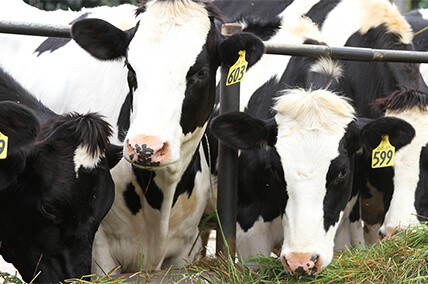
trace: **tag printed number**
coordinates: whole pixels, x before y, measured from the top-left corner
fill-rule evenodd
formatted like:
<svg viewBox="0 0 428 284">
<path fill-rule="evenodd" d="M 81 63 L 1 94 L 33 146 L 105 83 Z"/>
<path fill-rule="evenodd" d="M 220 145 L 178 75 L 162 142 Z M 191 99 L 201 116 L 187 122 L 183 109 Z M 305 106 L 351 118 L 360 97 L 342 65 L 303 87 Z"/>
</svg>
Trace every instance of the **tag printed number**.
<svg viewBox="0 0 428 284">
<path fill-rule="evenodd" d="M 246 66 L 244 65 L 242 66 L 237 68 L 233 70 L 232 71 L 228 78 L 227 83 L 230 84 L 235 83 L 241 80 L 243 80 L 242 79 L 244 75 L 244 71 Z"/>
<path fill-rule="evenodd" d="M 393 152 L 392 150 L 388 150 L 388 151 L 375 152 L 374 155 L 373 160 L 374 158 L 375 162 L 373 165 L 373 167 L 380 166 L 382 166 L 384 163 L 386 159 L 388 159 L 386 163 L 384 164 L 388 165 L 390 163 L 393 156 Z"/>
<path fill-rule="evenodd" d="M 3 154 L 4 149 L 5 151 L 5 146 L 6 144 L 4 140 L 2 139 L 0 139 L 0 155 Z"/>
</svg>

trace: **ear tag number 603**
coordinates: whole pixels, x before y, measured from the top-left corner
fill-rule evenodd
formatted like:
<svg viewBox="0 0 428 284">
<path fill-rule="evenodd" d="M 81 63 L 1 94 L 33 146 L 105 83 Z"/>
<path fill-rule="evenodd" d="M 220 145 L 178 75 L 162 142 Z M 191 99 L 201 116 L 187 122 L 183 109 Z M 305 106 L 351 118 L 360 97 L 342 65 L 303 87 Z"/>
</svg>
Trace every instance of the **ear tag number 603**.
<svg viewBox="0 0 428 284">
<path fill-rule="evenodd" d="M 246 52 L 245 50 L 241 50 L 238 54 L 239 54 L 239 58 L 238 59 L 234 65 L 230 67 L 227 78 L 226 82 L 226 86 L 228 86 L 239 82 L 242 81 L 246 71 L 248 63 L 245 59 Z"/>
<path fill-rule="evenodd" d="M 0 132 L 0 159 L 6 159 L 7 157 L 8 141 L 8 137 Z"/>
<path fill-rule="evenodd" d="M 390 144 L 388 135 L 384 135 L 383 137 L 382 135 L 382 140 L 377 148 L 373 149 L 372 154 L 372 168 L 376 168 L 389 167 L 394 165 L 395 155 L 395 147 Z"/>
</svg>

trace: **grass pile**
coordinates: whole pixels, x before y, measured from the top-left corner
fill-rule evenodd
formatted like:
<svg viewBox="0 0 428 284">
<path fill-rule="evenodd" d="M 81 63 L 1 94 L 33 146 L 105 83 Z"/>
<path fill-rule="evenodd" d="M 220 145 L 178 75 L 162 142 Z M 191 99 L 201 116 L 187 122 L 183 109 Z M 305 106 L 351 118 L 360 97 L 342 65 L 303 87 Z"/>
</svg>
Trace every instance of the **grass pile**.
<svg viewBox="0 0 428 284">
<path fill-rule="evenodd" d="M 354 283 L 428 283 L 428 225 L 419 225 L 399 232 L 395 237 L 382 240 L 375 244 L 362 249 L 354 249 L 336 252 L 332 263 L 318 275 L 314 277 L 302 276 L 291 276 L 286 273 L 279 258 L 260 256 L 253 260 L 259 264 L 260 269 L 256 272 L 250 269 L 247 265 L 235 260 L 230 256 L 225 256 L 205 258 L 197 262 L 178 269 L 170 269 L 165 271 L 152 273 L 142 272 L 137 273 L 126 279 L 122 277 L 116 278 L 110 275 L 100 276 L 97 280 L 89 281 L 73 279 L 73 283 L 105 283 L 126 283 L 128 279 L 135 283 L 252 283 Z M 2 273 L 0 279 L 7 283 L 22 283 Z"/>
</svg>

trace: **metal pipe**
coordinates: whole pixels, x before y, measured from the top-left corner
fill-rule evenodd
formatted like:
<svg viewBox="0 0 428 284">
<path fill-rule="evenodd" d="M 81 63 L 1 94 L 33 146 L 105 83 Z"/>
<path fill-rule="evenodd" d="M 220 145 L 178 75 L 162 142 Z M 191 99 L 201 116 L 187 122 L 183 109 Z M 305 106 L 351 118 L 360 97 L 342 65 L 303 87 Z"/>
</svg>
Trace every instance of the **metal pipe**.
<svg viewBox="0 0 428 284">
<path fill-rule="evenodd" d="M 220 224 L 226 241 L 225 243 L 219 227 L 217 228 L 216 243 L 216 255 L 222 254 L 227 256 L 228 251 L 232 257 L 234 257 L 236 250 L 236 233 L 237 211 L 237 198 L 238 176 L 238 151 L 228 147 L 219 140 L 218 153 L 218 181 L 217 206 Z M 238 83 L 226 86 L 226 79 L 230 68 L 221 67 L 220 90 L 220 114 L 232 111 L 239 111 L 240 97 L 240 83 Z M 224 25 L 222 28 L 222 33 L 227 36 L 231 36 L 232 34 L 240 31 L 243 27 L 234 25 Z M 227 250 L 226 245 L 230 248 Z"/>
<path fill-rule="evenodd" d="M 234 256 L 236 249 L 236 233 L 237 211 L 237 197 L 238 175 L 238 154 L 237 150 L 231 149 L 219 141 L 218 160 L 218 186 L 217 207 L 222 230 L 229 248 L 230 255 Z M 228 70 L 221 70 L 220 93 L 220 114 L 231 111 L 239 111 L 240 82 L 226 87 L 226 79 Z M 216 244 L 216 252 L 217 256 L 221 251 L 225 256 L 227 251 L 223 237 L 217 229 Z"/>
<path fill-rule="evenodd" d="M 328 56 L 335 59 L 339 59 L 361 61 L 378 61 L 401 62 L 428 63 L 428 52 L 396 50 L 390 50 L 376 49 L 352 47 L 333 47 L 325 45 L 297 44 L 273 44 L 265 43 L 265 53 L 270 54 L 288 55 L 313 57 Z"/>
<path fill-rule="evenodd" d="M 0 21 L 0 33 L 5 33 L 27 35 L 39 36 L 54 37 L 67 38 L 71 38 L 70 30 L 72 26 L 68 25 L 52 25 L 37 23 L 22 22 L 10 21 Z"/>
</svg>

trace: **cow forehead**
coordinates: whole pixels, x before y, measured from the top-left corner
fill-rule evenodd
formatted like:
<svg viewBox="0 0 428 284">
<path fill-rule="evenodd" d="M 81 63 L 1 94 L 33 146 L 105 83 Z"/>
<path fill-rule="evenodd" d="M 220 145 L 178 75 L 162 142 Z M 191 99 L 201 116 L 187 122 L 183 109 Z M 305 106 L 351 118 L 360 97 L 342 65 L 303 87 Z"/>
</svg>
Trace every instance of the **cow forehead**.
<svg viewBox="0 0 428 284">
<path fill-rule="evenodd" d="M 177 77 L 183 80 L 189 69 L 194 63 L 197 57 L 206 41 L 207 35 L 210 29 L 211 25 L 207 10 L 201 4 L 190 1 L 158 1 L 150 4 L 145 12 L 141 14 L 140 23 L 135 35 L 129 46 L 128 55 L 129 60 L 135 70 L 138 77 L 148 83 L 152 82 L 157 83 L 159 77 Z"/>
<path fill-rule="evenodd" d="M 291 136 L 281 137 L 277 140 L 276 148 L 281 158 L 281 162 L 284 170 L 284 175 L 287 185 L 287 192 L 297 187 L 303 186 L 309 190 L 309 186 L 315 189 L 325 188 L 325 184 L 326 176 L 332 160 L 339 156 L 339 144 L 344 135 L 329 135 L 322 131 L 314 130 L 312 131 L 302 131 L 299 133 Z M 309 185 L 315 183 L 311 186 Z"/>
<path fill-rule="evenodd" d="M 323 90 L 307 91 L 298 89 L 289 91 L 279 98 L 274 108 L 278 112 L 275 117 L 278 127 L 278 136 L 276 147 L 281 159 L 287 184 L 292 190 L 294 181 L 298 184 L 311 181 L 319 184 L 321 180 L 324 181 L 331 161 L 339 155 L 339 144 L 345 134 L 347 126 L 354 118 L 354 111 L 351 105 L 344 99 L 331 92 Z M 325 182 L 321 183 L 324 189 Z M 314 185 L 315 189 L 320 187 Z"/>
</svg>

